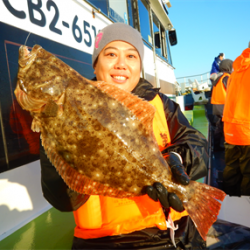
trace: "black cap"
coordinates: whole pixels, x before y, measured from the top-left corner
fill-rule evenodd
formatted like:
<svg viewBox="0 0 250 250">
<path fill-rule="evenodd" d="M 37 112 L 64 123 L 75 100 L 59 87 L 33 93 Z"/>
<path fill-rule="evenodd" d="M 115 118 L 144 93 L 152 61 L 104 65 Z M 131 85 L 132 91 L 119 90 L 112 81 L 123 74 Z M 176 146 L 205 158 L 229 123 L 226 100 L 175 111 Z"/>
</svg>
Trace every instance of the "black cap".
<svg viewBox="0 0 250 250">
<path fill-rule="evenodd" d="M 225 72 L 230 73 L 232 72 L 233 62 L 233 61 L 229 59 L 225 59 L 221 61 L 219 68 L 221 72 Z"/>
</svg>

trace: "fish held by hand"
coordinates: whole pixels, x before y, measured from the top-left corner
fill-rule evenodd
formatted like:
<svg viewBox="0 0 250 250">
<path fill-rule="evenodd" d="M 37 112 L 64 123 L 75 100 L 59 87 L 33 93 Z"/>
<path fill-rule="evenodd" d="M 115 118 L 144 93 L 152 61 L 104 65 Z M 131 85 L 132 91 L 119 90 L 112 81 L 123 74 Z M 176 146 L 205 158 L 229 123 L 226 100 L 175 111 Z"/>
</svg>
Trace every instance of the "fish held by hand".
<svg viewBox="0 0 250 250">
<path fill-rule="evenodd" d="M 226 194 L 218 189 L 191 180 L 188 186 L 178 184 L 173 177 L 170 169 L 159 149 L 153 133 L 152 122 L 155 111 L 154 107 L 149 103 L 128 92 L 108 83 L 88 80 L 56 57 L 36 44 L 30 52 L 26 46 L 21 46 L 19 50 L 19 66 L 17 86 L 15 92 L 17 100 L 23 109 L 30 111 L 33 117 L 32 130 L 41 133 L 42 144 L 49 159 L 69 187 L 77 192 L 90 195 L 101 195 L 119 198 L 141 196 L 143 187 L 159 182 L 163 184 L 169 192 L 174 193 L 181 199 L 184 207 L 195 224 L 204 241 L 209 228 L 216 221 L 221 205 L 217 200 L 223 200 Z"/>
</svg>

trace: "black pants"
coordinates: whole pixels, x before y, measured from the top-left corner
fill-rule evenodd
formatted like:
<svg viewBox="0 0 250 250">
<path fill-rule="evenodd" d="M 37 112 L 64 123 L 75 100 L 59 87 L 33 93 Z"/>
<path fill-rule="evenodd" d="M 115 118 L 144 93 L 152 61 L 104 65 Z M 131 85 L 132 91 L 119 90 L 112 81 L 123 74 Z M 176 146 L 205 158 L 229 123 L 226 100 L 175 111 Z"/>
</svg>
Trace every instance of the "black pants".
<svg viewBox="0 0 250 250">
<path fill-rule="evenodd" d="M 178 243 L 176 248 L 171 244 L 165 243 L 167 244 L 159 245 L 157 247 L 157 244 L 145 247 L 141 246 L 131 248 L 130 246 L 124 246 L 117 244 L 113 244 L 111 243 L 103 245 L 99 244 L 99 246 L 97 246 L 94 244 L 92 245 L 88 240 L 87 242 L 83 239 L 78 238 L 74 237 L 73 245 L 72 246 L 72 250 L 81 250 L 79 249 L 88 250 L 100 250 L 107 249 L 112 250 L 110 249 L 129 250 L 133 249 L 140 250 L 164 250 L 168 249 L 175 250 L 180 250 L 185 249 L 181 246 Z"/>
<path fill-rule="evenodd" d="M 213 148 L 214 146 L 214 151 L 218 151 L 226 149 L 224 147 L 224 141 L 225 143 L 224 136 L 224 123 L 222 122 L 222 118 L 218 117 L 218 120 L 217 120 L 215 129 L 214 134 L 214 141 Z"/>
<path fill-rule="evenodd" d="M 226 166 L 223 172 L 223 188 L 225 192 L 231 196 L 238 196 L 245 195 L 250 196 L 250 145 L 244 146 L 233 145 L 226 143 L 225 146 L 225 160 Z"/>
<path fill-rule="evenodd" d="M 74 237 L 73 245 L 72 246 L 72 250 L 89 249 L 93 249 L 97 250 L 102 249 L 117 249 L 130 250 L 134 249 L 139 250 L 163 250 L 168 249 L 179 250 L 183 249 L 187 250 L 191 250 L 206 249 L 206 242 L 202 239 L 190 218 L 186 216 L 181 218 L 177 223 L 179 227 L 176 232 L 175 237 L 176 249 L 172 244 L 169 233 L 169 229 L 165 231 L 162 231 L 157 228 L 148 228 L 140 231 L 136 231 L 132 233 L 124 235 L 110 236 L 101 238 L 93 239 L 83 239 Z"/>
</svg>

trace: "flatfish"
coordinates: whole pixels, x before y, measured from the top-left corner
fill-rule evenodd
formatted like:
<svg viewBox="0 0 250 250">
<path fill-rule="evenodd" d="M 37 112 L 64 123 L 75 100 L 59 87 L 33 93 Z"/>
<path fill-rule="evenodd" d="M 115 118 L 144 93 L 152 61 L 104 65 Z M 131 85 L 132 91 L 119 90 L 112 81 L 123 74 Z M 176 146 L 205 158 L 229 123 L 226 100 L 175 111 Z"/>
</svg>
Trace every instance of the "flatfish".
<svg viewBox="0 0 250 250">
<path fill-rule="evenodd" d="M 32 131 L 41 132 L 42 143 L 48 157 L 66 183 L 72 190 L 89 195 L 100 195 L 121 198 L 128 198 L 142 195 L 143 187 L 158 182 L 162 183 L 168 191 L 176 193 L 182 201 L 185 208 L 204 240 L 209 228 L 216 221 L 221 205 L 217 200 L 223 200 L 226 194 L 218 189 L 193 181 L 187 186 L 179 185 L 173 177 L 170 169 L 159 149 L 153 133 L 152 122 L 156 108 L 147 102 L 111 84 L 105 82 L 88 80 L 52 54 L 45 50 L 40 45 L 35 45 L 30 53 L 26 46 L 21 46 L 19 50 L 19 64 L 18 79 L 15 93 L 17 100 L 23 109 L 30 111 L 33 118 Z"/>
</svg>

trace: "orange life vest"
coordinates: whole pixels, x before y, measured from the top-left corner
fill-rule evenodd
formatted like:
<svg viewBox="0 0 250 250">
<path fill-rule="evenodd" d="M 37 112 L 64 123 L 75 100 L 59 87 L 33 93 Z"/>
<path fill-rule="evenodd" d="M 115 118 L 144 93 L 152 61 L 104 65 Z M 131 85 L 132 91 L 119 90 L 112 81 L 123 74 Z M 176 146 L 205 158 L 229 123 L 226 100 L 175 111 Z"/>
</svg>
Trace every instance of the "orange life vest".
<svg viewBox="0 0 250 250">
<path fill-rule="evenodd" d="M 167 230 L 166 219 L 160 203 L 154 201 L 146 195 L 129 199 L 120 199 L 95 195 L 92 195 L 87 202 L 76 211 L 74 211 L 74 216 L 76 224 L 74 235 L 79 238 L 88 239 L 122 234 L 126 234 L 146 228 L 157 227 L 162 230 Z M 158 94 L 150 103 L 155 106 L 156 110 L 155 116 L 153 122 L 153 130 L 160 149 L 161 150 L 166 147 L 166 145 L 170 143 L 170 137 L 162 102 Z M 173 221 L 178 220 L 182 217 L 188 215 L 186 211 L 179 213 L 172 209 L 171 210 L 171 217 Z"/>
<path fill-rule="evenodd" d="M 212 104 L 225 104 L 226 93 L 226 89 L 223 83 L 223 79 L 227 76 L 231 76 L 230 75 L 229 73 L 224 73 L 221 77 L 216 85 L 216 86 L 213 87 L 211 101 Z"/>
<path fill-rule="evenodd" d="M 250 145 L 250 99 L 249 95 L 250 87 L 249 83 L 250 75 L 250 48 L 244 50 L 240 56 L 236 58 L 233 64 L 234 71 L 231 75 L 228 83 L 226 101 L 223 114 L 224 128 L 225 141 L 230 144 L 237 145 Z"/>
</svg>

